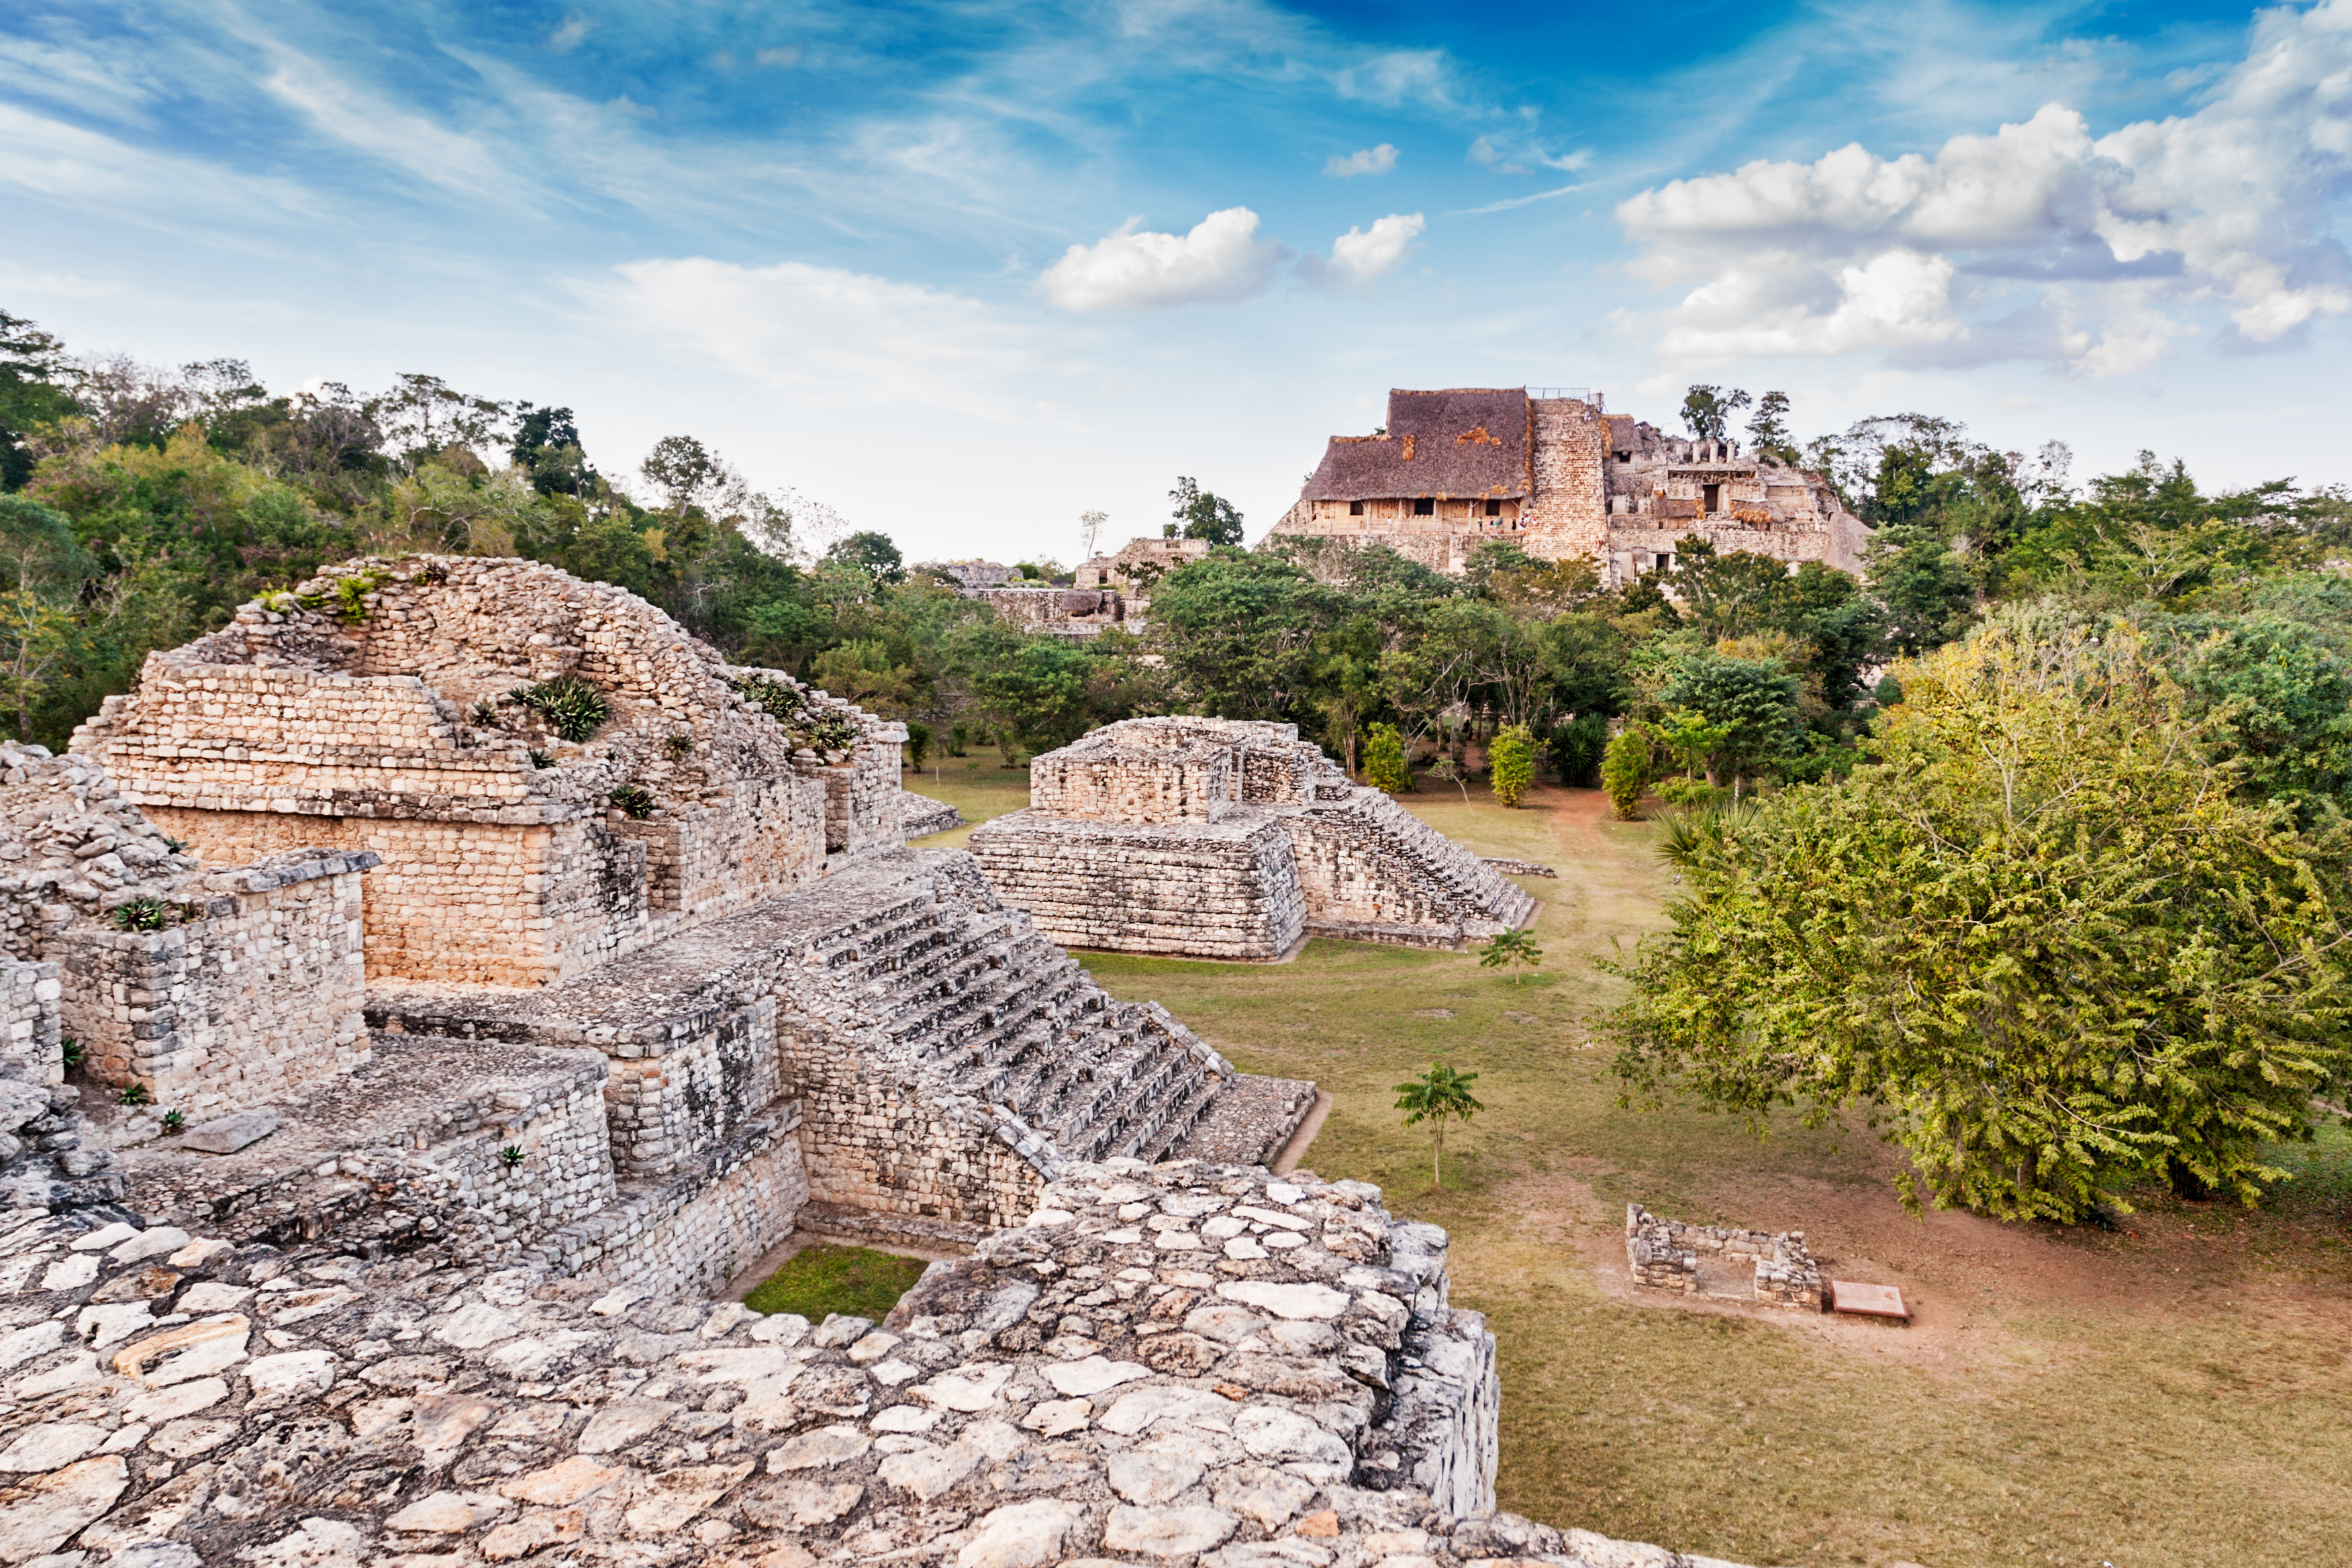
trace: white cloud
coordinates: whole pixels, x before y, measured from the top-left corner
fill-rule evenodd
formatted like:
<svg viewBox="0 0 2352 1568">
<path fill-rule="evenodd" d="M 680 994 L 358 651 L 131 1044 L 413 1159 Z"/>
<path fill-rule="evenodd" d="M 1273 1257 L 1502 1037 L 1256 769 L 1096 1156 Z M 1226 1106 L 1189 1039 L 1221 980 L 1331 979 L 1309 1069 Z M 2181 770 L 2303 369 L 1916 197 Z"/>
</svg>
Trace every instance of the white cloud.
<svg viewBox="0 0 2352 1568">
<path fill-rule="evenodd" d="M 1398 150 L 1388 142 L 1371 148 L 1360 150 L 1345 156 L 1334 154 L 1327 162 L 1323 173 L 1328 175 L 1342 178 L 1370 174 L 1385 174 L 1395 167 L 1398 158 Z"/>
<path fill-rule="evenodd" d="M 847 402 L 940 407 L 994 420 L 1035 398 L 1034 384 L 1084 369 L 1076 361 L 1042 354 L 1038 322 L 968 297 L 870 275 L 793 262 L 755 268 L 705 258 L 646 260 L 617 268 L 615 279 L 582 284 L 579 289 L 600 311 L 630 326 L 645 338 L 693 359 L 718 363 L 803 402 L 832 408 Z"/>
<path fill-rule="evenodd" d="M 2192 326 L 2199 300 L 2218 304 L 2242 343 L 2273 344 L 2318 317 L 2352 311 L 2352 267 L 2331 232 L 2336 197 L 2352 175 L 2352 0 L 2328 0 L 2310 9 L 2263 12 L 2246 58 L 2225 73 L 2196 113 L 2131 124 L 2095 139 L 2080 113 L 2054 103 L 1990 136 L 1954 136 L 1934 154 L 1884 158 L 1852 144 L 1809 163 L 1763 162 L 1641 193 L 1616 209 L 1622 228 L 1643 247 L 1634 269 L 1658 285 L 1695 284 L 1660 324 L 1663 351 L 1692 361 L 1768 353 L 1827 355 L 1888 348 L 1918 359 L 2050 356 L 2090 375 L 2140 369 Z M 1960 310 L 2021 300 L 2037 329 L 1989 331 Z"/>
<path fill-rule="evenodd" d="M 1335 239 L 1328 267 L 1330 274 L 1345 283 L 1365 284 L 1394 268 L 1402 261 L 1408 247 L 1427 227 L 1422 213 L 1407 215 L 1391 214 L 1375 221 L 1368 232 L 1354 226 Z"/>
<path fill-rule="evenodd" d="M 1234 303 L 1260 293 L 1269 286 L 1287 254 L 1280 245 L 1257 237 L 1258 216 L 1248 208 L 1236 206 L 1210 214 L 1184 236 L 1136 230 L 1140 218 L 1132 218 L 1092 247 L 1074 245 L 1039 277 L 1050 302 L 1062 309 L 1076 311 L 1150 309 L 1193 303 Z"/>
</svg>

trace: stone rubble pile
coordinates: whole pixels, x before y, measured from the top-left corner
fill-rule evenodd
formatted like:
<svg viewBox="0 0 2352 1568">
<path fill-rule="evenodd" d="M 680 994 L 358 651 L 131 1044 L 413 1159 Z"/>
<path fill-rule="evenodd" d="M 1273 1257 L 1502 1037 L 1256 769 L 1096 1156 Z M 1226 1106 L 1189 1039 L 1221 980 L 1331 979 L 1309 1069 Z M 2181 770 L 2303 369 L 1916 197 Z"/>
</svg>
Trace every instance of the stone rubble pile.
<svg viewBox="0 0 2352 1568">
<path fill-rule="evenodd" d="M 1031 1226 L 994 1236 L 969 1258 L 935 1266 L 879 1326 L 859 1319 L 804 1320 L 506 1269 L 453 1267 L 431 1251 L 382 1259 L 231 1244 L 90 1212 L 13 1216 L 0 1234 L 0 1563 L 40 1568 L 460 1568 L 502 1563 L 774 1568 L 901 1563 L 974 1568 L 1700 1568 L 1704 1561 L 1492 1512 L 1496 1391 L 1491 1339 L 1478 1316 L 1447 1306 L 1443 1231 L 1391 1221 L 1372 1187 L 1226 1167 L 1114 1162 L 1068 1169 Z"/>
<path fill-rule="evenodd" d="M 1692 1225 L 1654 1215 L 1639 1204 L 1628 1204 L 1625 1231 L 1629 1268 L 1637 1284 L 1694 1295 L 1717 1295 L 1818 1311 L 1825 1310 L 1822 1276 L 1801 1231 L 1780 1233 Z"/>
<path fill-rule="evenodd" d="M 37 957 L 47 936 L 77 921 L 99 921 L 118 906 L 147 897 L 166 903 L 175 900 L 198 867 L 197 859 L 150 823 L 100 769 L 74 757 L 59 759 L 37 745 L 0 745 L 0 918 L 5 921 L 5 951 L 17 959 Z"/>
</svg>

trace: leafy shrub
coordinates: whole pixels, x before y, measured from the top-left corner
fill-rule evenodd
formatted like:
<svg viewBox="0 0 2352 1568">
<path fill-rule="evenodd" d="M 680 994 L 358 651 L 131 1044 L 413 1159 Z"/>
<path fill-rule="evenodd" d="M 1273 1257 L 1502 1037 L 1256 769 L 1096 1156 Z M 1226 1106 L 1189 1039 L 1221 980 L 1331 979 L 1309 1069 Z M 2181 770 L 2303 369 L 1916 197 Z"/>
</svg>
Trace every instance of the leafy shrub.
<svg viewBox="0 0 2352 1568">
<path fill-rule="evenodd" d="M 151 931 L 164 929 L 169 922 L 169 909 L 162 900 L 152 898 L 140 898 L 117 906 L 111 913 L 112 922 L 118 930 L 128 931 Z"/>
<path fill-rule="evenodd" d="M 62 1064 L 68 1068 L 80 1066 L 86 1060 L 86 1047 L 75 1037 L 68 1036 L 61 1037 Z"/>
<path fill-rule="evenodd" d="M 634 783 L 627 783 L 614 789 L 608 797 L 612 804 L 632 818 L 642 819 L 650 816 L 656 808 L 656 801 L 650 792 Z"/>
<path fill-rule="evenodd" d="M 1598 786 L 1601 763 L 1609 740 L 1607 718 L 1601 713 L 1590 713 L 1555 726 L 1548 745 L 1554 772 L 1565 786 L 1583 788 Z"/>
<path fill-rule="evenodd" d="M 959 723 L 950 726 L 946 752 L 948 755 L 960 758 L 967 755 L 969 743 L 969 731 L 966 725 Z"/>
<path fill-rule="evenodd" d="M 528 758 L 534 768 L 542 770 L 553 766 L 553 759 L 551 753 L 538 749 L 531 749 L 527 752 Z"/>
<path fill-rule="evenodd" d="M 1668 804 L 1685 810 L 1707 808 L 1730 798 L 1731 792 L 1724 787 L 1685 777 L 1675 777 L 1658 782 L 1655 786 L 1656 795 Z"/>
<path fill-rule="evenodd" d="M 1394 725 L 1376 724 L 1370 727 L 1364 754 L 1364 771 L 1366 782 L 1390 795 L 1413 793 L 1414 785 L 1406 762 L 1402 736 Z"/>
<path fill-rule="evenodd" d="M 118 1096 L 120 1103 L 129 1106 L 147 1105 L 150 1100 L 149 1092 L 143 1084 L 134 1081 L 123 1086 Z"/>
<path fill-rule="evenodd" d="M 781 724 L 790 726 L 798 722 L 807 706 L 806 694 L 795 686 L 766 677 L 753 675 L 735 683 L 735 689 Z"/>
<path fill-rule="evenodd" d="M 539 715 L 560 738 L 576 743 L 587 742 L 610 717 L 610 699 L 593 684 L 579 676 L 568 675 L 531 687 L 514 689 L 509 696 Z"/>
<path fill-rule="evenodd" d="M 166 1112 L 162 1119 L 162 1128 L 167 1133 L 175 1134 L 183 1131 L 185 1125 L 185 1118 L 183 1112 L 175 1110 Z"/>
<path fill-rule="evenodd" d="M 1505 806 L 1517 807 L 1534 781 L 1535 769 L 1533 736 L 1525 725 L 1507 726 L 1496 734 L 1488 752 L 1490 790 Z"/>
<path fill-rule="evenodd" d="M 1607 792 L 1616 816 L 1622 820 L 1636 820 L 1640 799 L 1650 784 L 1654 759 L 1651 734 L 1646 726 L 1633 724 L 1609 742 L 1601 769 L 1601 787 Z"/>
<path fill-rule="evenodd" d="M 515 1145 L 507 1145 L 499 1151 L 499 1158 L 509 1170 L 515 1169 L 524 1163 L 527 1157 L 523 1150 Z"/>
<path fill-rule="evenodd" d="M 680 733 L 668 736 L 665 741 L 663 746 L 665 756 L 673 763 L 682 761 L 695 751 L 695 741 L 691 735 Z"/>
<path fill-rule="evenodd" d="M 929 725 L 910 720 L 907 725 L 908 739 L 906 744 L 906 753 L 909 766 L 919 769 L 922 766 L 932 744 L 933 732 Z"/>
<path fill-rule="evenodd" d="M 807 729 L 806 737 L 815 749 L 827 752 L 847 752 L 855 746 L 859 733 L 858 726 L 845 716 L 829 712 L 818 718 Z"/>
</svg>

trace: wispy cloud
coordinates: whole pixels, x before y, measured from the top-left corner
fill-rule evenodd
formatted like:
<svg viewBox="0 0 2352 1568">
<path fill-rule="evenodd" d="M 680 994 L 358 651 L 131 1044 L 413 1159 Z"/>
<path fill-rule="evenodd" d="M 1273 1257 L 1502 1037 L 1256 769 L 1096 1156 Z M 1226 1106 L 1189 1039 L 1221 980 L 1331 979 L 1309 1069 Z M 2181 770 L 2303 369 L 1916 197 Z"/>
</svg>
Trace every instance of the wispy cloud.
<svg viewBox="0 0 2352 1568">
<path fill-rule="evenodd" d="M 1343 178 L 1387 174 L 1396 167 L 1399 151 L 1391 144 L 1384 142 L 1373 147 L 1359 150 L 1345 156 L 1335 154 L 1328 158 L 1323 171 L 1326 175 Z"/>
</svg>

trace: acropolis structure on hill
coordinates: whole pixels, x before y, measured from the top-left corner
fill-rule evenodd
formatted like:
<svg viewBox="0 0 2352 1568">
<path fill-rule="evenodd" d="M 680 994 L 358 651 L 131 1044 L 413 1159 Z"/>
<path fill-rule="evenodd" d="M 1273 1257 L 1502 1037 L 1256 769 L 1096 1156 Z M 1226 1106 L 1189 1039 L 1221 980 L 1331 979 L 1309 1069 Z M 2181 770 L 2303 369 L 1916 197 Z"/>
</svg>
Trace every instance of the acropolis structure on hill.
<svg viewBox="0 0 2352 1568">
<path fill-rule="evenodd" d="M 1824 478 L 1760 455 L 1741 455 L 1736 442 L 1672 437 L 1643 420 L 1605 412 L 1602 396 L 1586 389 L 1391 390 L 1386 425 L 1376 434 L 1331 437 L 1319 464 L 1265 542 L 1337 541 L 1344 547 L 1384 546 L 1435 570 L 1458 575 L 1482 543 L 1506 541 L 1543 560 L 1591 557 L 1611 587 L 1671 566 L 1680 540 L 1707 539 L 1719 552 L 1748 552 L 1798 564 L 1814 561 L 1859 575 L 1867 527 L 1843 507 Z"/>
</svg>

